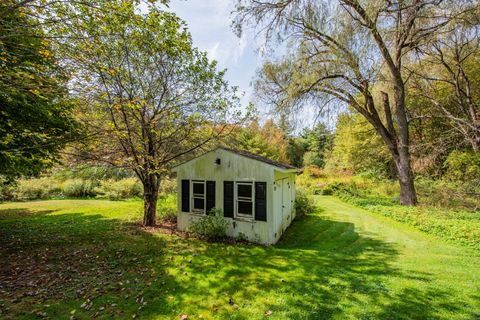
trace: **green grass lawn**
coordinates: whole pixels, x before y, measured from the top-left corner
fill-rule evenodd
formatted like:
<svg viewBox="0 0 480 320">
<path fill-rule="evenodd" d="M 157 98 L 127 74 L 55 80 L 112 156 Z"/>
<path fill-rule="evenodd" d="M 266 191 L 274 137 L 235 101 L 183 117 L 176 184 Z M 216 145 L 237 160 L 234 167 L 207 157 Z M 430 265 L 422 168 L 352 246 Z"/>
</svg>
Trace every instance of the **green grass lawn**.
<svg viewBox="0 0 480 320">
<path fill-rule="evenodd" d="M 58 200 L 0 204 L 0 318 L 9 319 L 36 318 L 67 319 L 72 316 L 77 319 L 104 318 L 178 319 L 183 313 L 190 319 L 423 319 L 480 319 L 480 251 L 450 244 L 380 215 L 370 213 L 330 197 L 317 196 L 319 211 L 293 223 L 279 245 L 268 246 L 209 244 L 198 240 L 144 230 L 132 223 L 141 220 L 141 203 L 137 201 Z"/>
</svg>

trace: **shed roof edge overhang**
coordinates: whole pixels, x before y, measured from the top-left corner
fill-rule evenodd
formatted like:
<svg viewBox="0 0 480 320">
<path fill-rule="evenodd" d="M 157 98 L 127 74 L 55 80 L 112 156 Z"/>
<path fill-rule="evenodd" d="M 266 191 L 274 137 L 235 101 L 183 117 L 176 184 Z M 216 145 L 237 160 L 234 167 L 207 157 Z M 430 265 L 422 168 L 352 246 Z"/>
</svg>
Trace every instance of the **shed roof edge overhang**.
<svg viewBox="0 0 480 320">
<path fill-rule="evenodd" d="M 172 169 L 173 172 L 177 172 L 177 168 L 182 166 L 211 152 L 213 152 L 219 149 L 253 160 L 261 162 L 273 167 L 274 167 L 274 170 L 284 173 L 300 173 L 301 169 L 295 167 L 290 165 L 279 162 L 245 151 L 235 150 L 224 147 L 219 146 L 209 151 L 195 157 L 189 160 L 175 166 Z"/>
</svg>

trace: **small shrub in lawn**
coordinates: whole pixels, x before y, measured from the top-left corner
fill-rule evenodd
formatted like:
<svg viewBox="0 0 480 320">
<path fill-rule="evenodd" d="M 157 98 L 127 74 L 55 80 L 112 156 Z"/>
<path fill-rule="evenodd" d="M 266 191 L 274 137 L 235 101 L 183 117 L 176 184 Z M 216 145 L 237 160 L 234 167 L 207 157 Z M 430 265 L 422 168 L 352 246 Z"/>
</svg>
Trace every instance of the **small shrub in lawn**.
<svg viewBox="0 0 480 320">
<path fill-rule="evenodd" d="M 228 226 L 228 221 L 224 217 L 222 209 L 212 209 L 208 215 L 195 218 L 192 222 L 190 226 L 189 231 L 198 236 L 210 240 L 216 240 L 225 238 Z"/>
<path fill-rule="evenodd" d="M 296 215 L 297 217 L 301 217 L 314 211 L 315 207 L 313 199 L 303 191 L 301 190 L 297 190 L 295 202 L 295 209 Z"/>
<path fill-rule="evenodd" d="M 130 198 L 137 197 L 141 196 L 143 191 L 142 186 L 138 179 L 133 177 L 131 178 L 127 178 L 120 180 L 114 180 L 112 179 L 104 181 L 101 181 L 100 185 L 94 190 L 98 194 L 97 197 L 102 198 L 107 198 L 111 200 L 117 200 Z"/>
</svg>

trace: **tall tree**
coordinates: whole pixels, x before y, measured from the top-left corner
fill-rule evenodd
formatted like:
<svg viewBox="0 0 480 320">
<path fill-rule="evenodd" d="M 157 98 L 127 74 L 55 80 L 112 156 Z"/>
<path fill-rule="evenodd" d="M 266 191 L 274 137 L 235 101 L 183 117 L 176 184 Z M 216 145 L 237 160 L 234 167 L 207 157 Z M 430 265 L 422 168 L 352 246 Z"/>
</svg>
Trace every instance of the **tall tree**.
<svg viewBox="0 0 480 320">
<path fill-rule="evenodd" d="M 72 114 L 72 104 L 69 99 L 66 87 L 67 77 L 53 54 L 50 41 L 44 38 L 45 34 L 39 29 L 30 30 L 27 26 L 36 23 L 35 19 L 27 15 L 17 8 L 13 8 L 15 1 L 6 1 L 0 7 L 0 161 L 0 174 L 9 178 L 14 178 L 20 175 L 34 175 L 58 160 L 58 153 L 75 135 L 76 127 Z"/>
<path fill-rule="evenodd" d="M 72 35 L 58 47 L 62 52 L 66 63 L 76 70 L 71 89 L 84 105 L 84 115 L 94 133 L 99 133 L 95 144 L 91 144 L 81 151 L 83 157 L 132 169 L 143 184 L 144 194 L 144 225 L 151 226 L 156 223 L 156 206 L 160 181 L 175 161 L 222 134 L 228 122 L 237 116 L 238 96 L 223 78 L 224 72 L 217 72 L 215 62 L 210 63 L 206 55 L 193 47 L 191 38 L 183 21 L 173 14 L 153 5 L 141 9 L 133 2 L 119 0 L 102 3 L 104 15 L 100 17 L 95 7 L 79 5 L 64 8 L 68 16 L 72 17 L 60 32 Z M 72 14 L 72 10 L 81 14 Z"/>
<path fill-rule="evenodd" d="M 409 122 L 407 116 L 404 62 L 415 48 L 421 46 L 435 33 L 448 31 L 447 26 L 456 12 L 469 9 L 473 5 L 473 1 L 433 0 L 363 0 L 339 0 L 335 1 L 317 0 L 260 1 L 256 0 L 239 0 L 237 6 L 238 14 L 235 25 L 239 31 L 250 21 L 264 29 L 267 39 L 281 39 L 289 38 L 290 54 L 281 61 L 264 65 L 260 80 L 262 93 L 282 102 L 282 106 L 300 105 L 306 101 L 316 103 L 326 95 L 351 106 L 371 123 L 386 145 L 395 163 L 400 186 L 400 203 L 406 205 L 415 205 L 417 200 L 410 160 Z M 375 92 L 374 86 L 381 82 L 386 89 L 382 92 Z M 451 7 L 455 3 L 455 13 Z"/>
<path fill-rule="evenodd" d="M 302 136 L 305 142 L 306 146 L 306 151 L 304 155 L 304 165 L 310 164 L 315 165 L 322 168 L 325 166 L 325 157 L 326 153 L 329 149 L 332 143 L 333 135 L 323 123 L 319 123 L 311 129 L 306 129 L 302 132 Z"/>
<path fill-rule="evenodd" d="M 463 137 L 465 142 L 476 152 L 480 152 L 480 107 L 479 103 L 480 97 L 478 93 L 480 88 L 479 66 L 480 58 L 480 8 L 456 17 L 451 23 L 452 32 L 437 34 L 432 41 L 432 45 L 418 48 L 419 60 L 409 68 L 413 74 L 413 81 L 411 86 L 411 93 L 418 98 L 425 99 L 433 106 L 436 113 L 428 116 L 442 117 L 446 123 Z"/>
<path fill-rule="evenodd" d="M 235 148 L 239 148 L 254 153 L 270 158 L 270 159 L 287 163 L 289 160 L 287 155 L 288 141 L 286 134 L 272 119 L 267 119 L 262 127 L 257 120 L 253 120 L 245 126 L 238 126 L 232 129 L 232 133 L 225 141 L 226 145 Z"/>
</svg>

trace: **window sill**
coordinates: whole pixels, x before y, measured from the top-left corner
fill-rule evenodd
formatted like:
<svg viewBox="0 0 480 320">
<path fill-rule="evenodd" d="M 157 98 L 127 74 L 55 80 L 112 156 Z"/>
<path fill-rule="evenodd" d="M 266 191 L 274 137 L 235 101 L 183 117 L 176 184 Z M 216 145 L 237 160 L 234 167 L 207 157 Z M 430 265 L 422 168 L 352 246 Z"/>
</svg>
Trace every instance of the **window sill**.
<svg viewBox="0 0 480 320">
<path fill-rule="evenodd" d="M 186 212 L 189 214 L 197 216 L 204 215 L 206 215 L 206 213 L 201 211 L 194 211 L 190 212 Z"/>
<path fill-rule="evenodd" d="M 250 222 L 254 223 L 255 221 L 255 220 L 252 216 L 251 218 L 249 217 L 234 217 L 233 220 L 235 221 Z"/>
</svg>

